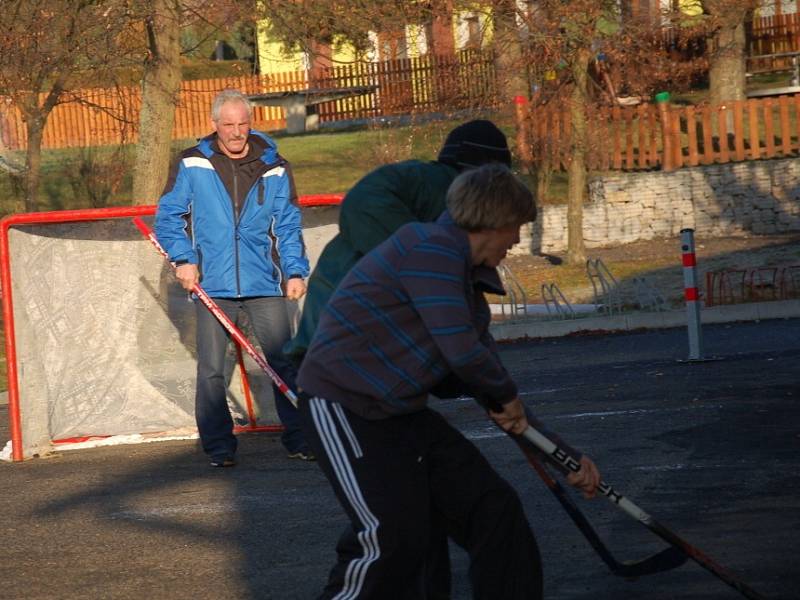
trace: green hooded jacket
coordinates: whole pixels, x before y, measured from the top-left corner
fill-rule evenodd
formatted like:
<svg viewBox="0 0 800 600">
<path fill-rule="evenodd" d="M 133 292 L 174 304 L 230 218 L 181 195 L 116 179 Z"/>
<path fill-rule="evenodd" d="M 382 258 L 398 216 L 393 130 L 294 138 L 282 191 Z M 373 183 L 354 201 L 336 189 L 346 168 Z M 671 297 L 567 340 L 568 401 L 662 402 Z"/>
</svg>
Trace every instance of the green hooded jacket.
<svg viewBox="0 0 800 600">
<path fill-rule="evenodd" d="M 362 256 L 385 240 L 401 226 L 410 222 L 431 222 L 437 219 L 444 209 L 447 189 L 458 174 L 458 169 L 445 163 L 411 160 L 379 167 L 358 181 L 345 197 L 341 206 L 339 221 L 339 232 L 325 247 L 308 281 L 308 288 L 297 333 L 284 349 L 287 355 L 298 361 L 302 359 L 315 332 L 321 312 L 339 283 Z"/>
</svg>

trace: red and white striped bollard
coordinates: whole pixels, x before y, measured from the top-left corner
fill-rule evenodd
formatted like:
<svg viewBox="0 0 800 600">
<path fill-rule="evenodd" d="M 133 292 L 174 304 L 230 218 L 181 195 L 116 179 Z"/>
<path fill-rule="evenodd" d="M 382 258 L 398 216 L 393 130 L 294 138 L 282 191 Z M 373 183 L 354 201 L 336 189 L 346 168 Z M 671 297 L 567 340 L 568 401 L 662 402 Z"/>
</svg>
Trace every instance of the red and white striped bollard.
<svg viewBox="0 0 800 600">
<path fill-rule="evenodd" d="M 697 284 L 696 267 L 696 259 L 694 241 L 694 229 L 688 228 L 681 230 L 681 243 L 684 280 L 684 291 L 687 310 L 687 320 L 689 343 L 689 360 L 702 360 L 702 335 L 700 314 L 701 309 Z"/>
</svg>

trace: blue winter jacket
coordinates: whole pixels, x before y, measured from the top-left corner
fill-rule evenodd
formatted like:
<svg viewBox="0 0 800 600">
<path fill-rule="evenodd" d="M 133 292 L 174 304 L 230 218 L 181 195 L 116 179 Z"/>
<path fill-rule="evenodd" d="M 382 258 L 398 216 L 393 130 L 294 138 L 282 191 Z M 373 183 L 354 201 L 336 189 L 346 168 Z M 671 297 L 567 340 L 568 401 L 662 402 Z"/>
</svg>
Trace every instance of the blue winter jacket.
<svg viewBox="0 0 800 600">
<path fill-rule="evenodd" d="M 182 154 L 158 206 L 154 228 L 156 236 L 173 262 L 197 264 L 201 275 L 201 285 L 210 296 L 228 298 L 283 295 L 282 282 L 288 277 L 306 277 L 310 271 L 302 236 L 301 212 L 291 199 L 293 194 L 287 162 L 278 154 L 274 141 L 263 133 L 250 131 L 250 148 L 262 152 L 253 160 L 249 160 L 247 181 L 252 183 L 237 205 L 229 190 L 237 188 L 236 167 L 230 159 L 216 149 L 216 135 L 209 136 Z M 223 171 L 229 182 L 227 187 L 219 171 Z"/>
</svg>

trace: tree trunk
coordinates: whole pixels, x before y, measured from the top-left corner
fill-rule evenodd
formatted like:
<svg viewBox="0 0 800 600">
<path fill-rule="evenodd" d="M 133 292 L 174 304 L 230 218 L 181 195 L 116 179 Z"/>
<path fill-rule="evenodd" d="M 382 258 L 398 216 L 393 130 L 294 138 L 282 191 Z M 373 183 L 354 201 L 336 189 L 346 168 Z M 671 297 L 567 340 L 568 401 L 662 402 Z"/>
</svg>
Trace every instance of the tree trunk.
<svg viewBox="0 0 800 600">
<path fill-rule="evenodd" d="M 513 103 L 515 110 L 514 115 L 516 131 L 516 153 L 520 170 L 525 173 L 531 173 L 532 163 L 528 130 L 529 92 L 530 88 L 523 56 L 521 39 L 517 22 L 516 5 L 515 0 L 499 0 L 495 5 L 494 22 L 496 43 L 495 48 L 495 65 L 501 104 L 509 105 Z"/>
<path fill-rule="evenodd" d="M 524 63 L 522 59 L 522 53 L 521 42 L 516 20 L 516 3 L 512 0 L 498 0 L 495 5 L 494 11 L 495 45 L 495 62 L 500 98 L 503 104 L 510 105 L 517 96 L 524 96 L 527 100 L 529 87 Z"/>
<path fill-rule="evenodd" d="M 737 22 L 726 21 L 720 29 L 716 32 L 712 41 L 709 58 L 710 102 L 716 105 L 726 102 L 746 99 L 746 39 L 744 22 L 745 12 Z"/>
<path fill-rule="evenodd" d="M 567 263 L 575 265 L 583 264 L 586 259 L 583 232 L 583 206 L 587 184 L 587 172 L 586 161 L 587 139 L 586 105 L 588 94 L 588 69 L 591 56 L 589 49 L 580 49 L 577 54 L 572 70 L 574 86 L 570 103 L 571 133 L 570 163 L 568 169 L 568 205 L 567 214 L 568 236 Z"/>
<path fill-rule="evenodd" d="M 133 179 L 133 204 L 151 204 L 157 202 L 162 192 L 169 172 L 172 135 L 176 103 L 181 81 L 180 52 L 180 4 L 178 0 L 153 0 L 153 12 L 146 23 L 149 45 L 149 57 L 145 65 L 143 82 L 142 101 L 139 123 L 139 140 L 137 145 Z"/>
<path fill-rule="evenodd" d="M 517 19 L 517 0 L 497 0 L 494 5 L 494 32 L 495 36 L 494 59 L 497 77 L 500 106 L 513 107 L 513 115 L 516 129 L 515 140 L 517 164 L 523 173 L 530 174 L 532 167 L 530 140 L 528 134 L 529 97 L 530 89 Z"/>
<path fill-rule="evenodd" d="M 35 212 L 39 210 L 38 200 L 41 176 L 41 164 L 42 160 L 41 151 L 45 117 L 38 115 L 26 115 L 27 142 L 26 159 L 26 168 L 24 180 L 25 194 L 25 212 Z"/>
<path fill-rule="evenodd" d="M 41 179 L 42 143 L 44 129 L 49 116 L 62 94 L 65 75 L 56 78 L 46 95 L 43 103 L 39 105 L 39 94 L 29 91 L 23 92 L 16 100 L 24 116 L 27 138 L 26 163 L 26 170 L 24 179 L 25 197 L 25 212 L 35 212 L 39 210 L 38 200 Z"/>
</svg>

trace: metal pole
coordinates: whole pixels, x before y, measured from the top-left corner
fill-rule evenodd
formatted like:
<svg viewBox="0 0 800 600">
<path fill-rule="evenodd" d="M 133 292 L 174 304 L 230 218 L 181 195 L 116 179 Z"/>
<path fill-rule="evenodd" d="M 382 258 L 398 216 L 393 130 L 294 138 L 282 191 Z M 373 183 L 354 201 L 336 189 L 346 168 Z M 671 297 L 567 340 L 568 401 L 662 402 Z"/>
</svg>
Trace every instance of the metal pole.
<svg viewBox="0 0 800 600">
<path fill-rule="evenodd" d="M 684 280 L 684 288 L 687 311 L 687 320 L 689 343 L 689 360 L 702 360 L 702 335 L 700 314 L 701 310 L 697 285 L 696 268 L 696 261 L 693 228 L 681 229 L 681 243 Z"/>
</svg>

